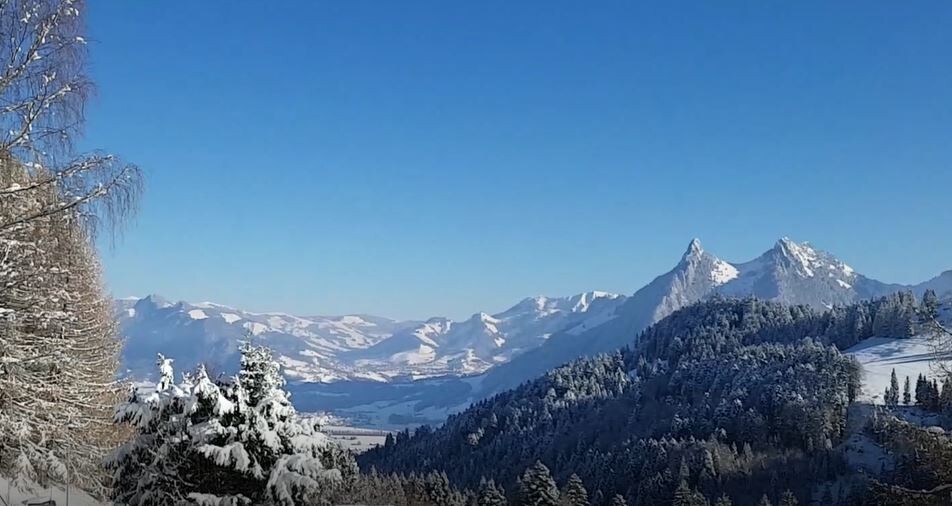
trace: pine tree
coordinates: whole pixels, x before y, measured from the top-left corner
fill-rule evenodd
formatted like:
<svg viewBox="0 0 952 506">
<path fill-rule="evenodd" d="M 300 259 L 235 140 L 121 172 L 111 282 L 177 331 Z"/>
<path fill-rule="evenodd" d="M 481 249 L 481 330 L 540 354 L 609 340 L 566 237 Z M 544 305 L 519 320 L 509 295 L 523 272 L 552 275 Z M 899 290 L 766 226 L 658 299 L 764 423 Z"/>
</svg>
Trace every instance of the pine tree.
<svg viewBox="0 0 952 506">
<path fill-rule="evenodd" d="M 733 503 L 729 497 L 725 495 L 722 495 L 714 504 L 714 506 L 733 506 Z"/>
<path fill-rule="evenodd" d="M 627 506 L 627 502 L 623 496 L 617 494 L 611 499 L 610 506 Z"/>
<path fill-rule="evenodd" d="M 573 473 L 568 480 L 560 495 L 560 504 L 563 506 L 589 506 L 589 502 L 588 493 L 578 475 Z"/>
<path fill-rule="evenodd" d="M 151 391 L 133 390 L 128 401 L 117 408 L 115 417 L 117 422 L 131 426 L 135 432 L 134 437 L 122 446 L 107 462 L 107 467 L 112 468 L 115 483 L 113 499 L 120 504 L 174 504 L 186 500 L 188 489 L 183 471 L 189 458 L 189 422 L 187 412 L 190 403 L 185 400 L 191 395 L 175 383 L 171 359 L 159 355 L 157 365 L 160 372 L 159 380 Z"/>
<path fill-rule="evenodd" d="M 497 486 L 493 480 L 481 480 L 480 487 L 478 492 L 477 501 L 477 506 L 506 506 L 508 502 L 502 489 Z"/>
<path fill-rule="evenodd" d="M 429 501 L 434 504 L 449 504 L 452 492 L 448 479 L 445 473 L 441 472 L 432 472 L 427 474 L 424 480 L 425 492 Z"/>
<path fill-rule="evenodd" d="M 928 322 L 932 320 L 938 315 L 939 301 L 935 291 L 931 289 L 927 289 L 924 293 L 922 298 L 921 311 L 923 318 Z"/>
<path fill-rule="evenodd" d="M 912 405 L 912 398 L 910 388 L 910 381 L 909 376 L 906 376 L 904 381 L 903 388 L 903 404 L 908 405 Z"/>
<path fill-rule="evenodd" d="M 213 383 L 202 368 L 176 386 L 170 360 L 159 357 L 160 379 L 152 391 L 134 391 L 131 398 L 117 410 L 116 420 L 135 428 L 135 436 L 117 451 L 107 464 L 115 471 L 117 502 L 132 504 L 175 504 L 187 500 L 219 504 L 267 504 L 284 505 L 323 504 L 338 486 L 355 483 L 357 471 L 353 457 L 320 432 L 316 422 L 298 416 L 291 405 L 276 363 L 267 349 L 246 344 L 242 346 L 241 371 L 232 383 Z M 446 500 L 449 487 L 445 474 L 434 473 L 426 491 Z"/>
<path fill-rule="evenodd" d="M 535 464 L 527 468 L 521 479 L 520 504 L 526 506 L 558 506 L 559 494 L 558 488 L 550 473 L 549 469 L 538 460 Z"/>
<path fill-rule="evenodd" d="M 941 390 L 938 401 L 938 410 L 944 413 L 948 413 L 952 412 L 952 377 L 948 377 L 943 381 Z"/>
<path fill-rule="evenodd" d="M 772 506 L 771 502 L 766 494 L 764 494 L 758 503 L 758 506 Z"/>
<path fill-rule="evenodd" d="M 940 411 L 940 393 L 939 384 L 937 379 L 933 379 L 930 386 L 929 390 L 930 408 L 933 411 Z"/>
<path fill-rule="evenodd" d="M 799 503 L 792 491 L 788 489 L 781 494 L 779 501 L 778 506 L 797 506 Z"/>
<path fill-rule="evenodd" d="M 705 499 L 702 495 L 692 490 L 686 481 L 687 480 L 682 479 L 674 493 L 672 501 L 672 506 L 705 506 L 707 501 Z"/>
<path fill-rule="evenodd" d="M 895 370 L 894 368 L 891 373 L 890 384 L 886 389 L 884 395 L 884 403 L 888 406 L 896 406 L 899 402 L 899 385 Z"/>
<path fill-rule="evenodd" d="M 926 399 L 927 393 L 927 389 L 925 377 L 920 373 L 917 378 L 915 390 L 915 399 L 916 405 L 921 406 L 927 405 L 928 403 Z"/>
</svg>

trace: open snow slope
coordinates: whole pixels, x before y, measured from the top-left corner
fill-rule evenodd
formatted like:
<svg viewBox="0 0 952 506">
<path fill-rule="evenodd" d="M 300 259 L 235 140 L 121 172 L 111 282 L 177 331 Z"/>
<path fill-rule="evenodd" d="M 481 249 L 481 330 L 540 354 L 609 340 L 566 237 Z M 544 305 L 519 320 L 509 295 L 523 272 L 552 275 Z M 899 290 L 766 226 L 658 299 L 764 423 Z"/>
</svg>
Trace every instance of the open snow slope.
<svg viewBox="0 0 952 506">
<path fill-rule="evenodd" d="M 879 337 L 867 339 L 848 349 L 844 352 L 854 356 L 863 367 L 863 392 L 858 400 L 882 404 L 884 391 L 890 384 L 891 373 L 895 369 L 901 390 L 905 377 L 909 377 L 912 392 L 914 393 L 916 377 L 921 373 L 933 379 L 937 374 L 937 364 L 942 360 L 952 359 L 952 354 L 938 355 L 934 339 L 926 335 L 918 335 L 913 337 L 900 339 Z"/>
</svg>

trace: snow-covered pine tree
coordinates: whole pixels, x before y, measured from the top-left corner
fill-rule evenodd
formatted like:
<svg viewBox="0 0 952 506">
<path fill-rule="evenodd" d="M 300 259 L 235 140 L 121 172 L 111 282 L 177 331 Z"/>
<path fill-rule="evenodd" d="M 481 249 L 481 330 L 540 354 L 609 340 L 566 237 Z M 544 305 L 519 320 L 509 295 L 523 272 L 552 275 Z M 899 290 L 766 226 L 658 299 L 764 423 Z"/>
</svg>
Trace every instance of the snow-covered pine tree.
<svg viewBox="0 0 952 506">
<path fill-rule="evenodd" d="M 733 506 L 733 503 L 729 497 L 725 495 L 723 495 L 717 499 L 714 503 L 714 506 Z"/>
<path fill-rule="evenodd" d="M 202 367 L 175 385 L 170 359 L 159 357 L 160 377 L 154 388 L 135 390 L 130 400 L 117 409 L 116 421 L 131 425 L 135 431 L 133 438 L 122 446 L 107 463 L 115 472 L 117 503 L 130 505 L 179 503 L 228 506 L 325 504 L 342 483 L 356 478 L 357 470 L 353 457 L 320 432 L 317 421 L 299 416 L 291 405 L 277 364 L 267 348 L 243 344 L 240 374 L 230 383 L 213 382 Z"/>
<path fill-rule="evenodd" d="M 627 506 L 627 502 L 624 497 L 618 494 L 617 494 L 611 499 L 610 504 L 610 506 Z"/>
<path fill-rule="evenodd" d="M 943 381 L 940 393 L 938 399 L 938 410 L 943 413 L 948 414 L 952 414 L 952 376 L 949 376 Z"/>
<path fill-rule="evenodd" d="M 539 461 L 535 461 L 537 462 L 525 470 L 521 480 L 520 499 L 520 504 L 526 506 L 558 506 L 559 494 L 558 488 L 547 467 Z"/>
<path fill-rule="evenodd" d="M 900 393 L 899 392 L 899 382 L 894 368 L 891 373 L 890 384 L 886 389 L 884 393 L 884 403 L 888 406 L 894 406 L 898 405 Z"/>
<path fill-rule="evenodd" d="M 939 384 L 937 379 L 933 379 L 930 384 L 929 390 L 929 394 L 930 404 L 929 409 L 936 411 L 940 410 L 940 393 Z"/>
<path fill-rule="evenodd" d="M 565 486 L 560 494 L 560 504 L 563 506 L 589 506 L 589 502 L 588 493 L 582 481 L 578 475 L 573 473 L 569 478 Z"/>
<path fill-rule="evenodd" d="M 151 388 L 137 388 L 132 391 L 128 400 L 116 408 L 115 422 L 129 425 L 134 432 L 132 438 L 121 446 L 106 460 L 106 464 L 113 472 L 113 499 L 118 504 L 138 505 L 155 504 L 178 504 L 186 501 L 190 486 L 184 470 L 188 467 L 190 446 L 188 409 L 196 407 L 193 401 L 191 384 L 175 385 L 172 360 L 160 355 L 157 363 L 160 373 L 157 383 Z"/>
<path fill-rule="evenodd" d="M 674 492 L 673 497 L 671 502 L 672 506 L 689 506 L 693 505 L 693 493 L 685 479 L 682 478 Z M 683 468 L 685 464 L 682 460 L 681 467 Z"/>
<path fill-rule="evenodd" d="M 302 418 L 297 415 L 284 388 L 285 382 L 269 349 L 247 343 L 241 347 L 241 370 L 235 383 L 229 387 L 235 406 L 234 410 L 222 417 L 220 424 L 210 424 L 198 434 L 198 451 L 224 470 L 222 478 L 209 485 L 209 492 L 229 496 L 234 492 L 249 496 L 255 503 L 268 501 L 279 504 L 299 504 L 312 503 L 327 495 L 345 479 L 353 479 L 356 468 L 350 455 L 340 451 L 321 430 L 317 421 Z M 260 486 L 262 491 L 256 495 L 252 490 Z"/>
<path fill-rule="evenodd" d="M 779 499 L 778 506 L 797 506 L 799 503 L 795 496 L 791 490 L 785 490 L 781 495 Z"/>
<path fill-rule="evenodd" d="M 692 489 L 685 480 L 682 479 L 674 493 L 672 501 L 672 506 L 706 506 L 708 502 L 703 495 Z"/>
<path fill-rule="evenodd" d="M 480 483 L 477 498 L 477 506 L 507 506 L 508 502 L 503 490 L 492 480 L 488 480 L 483 479 Z"/>
<path fill-rule="evenodd" d="M 928 322 L 932 321 L 938 314 L 938 310 L 940 305 L 939 299 L 936 293 L 933 289 L 928 289 L 924 292 L 920 306 L 920 312 L 922 317 Z"/>
<path fill-rule="evenodd" d="M 915 390 L 915 403 L 919 406 L 923 406 L 927 404 L 926 400 L 927 394 L 927 389 L 925 377 L 920 373 L 917 378 Z"/>
</svg>

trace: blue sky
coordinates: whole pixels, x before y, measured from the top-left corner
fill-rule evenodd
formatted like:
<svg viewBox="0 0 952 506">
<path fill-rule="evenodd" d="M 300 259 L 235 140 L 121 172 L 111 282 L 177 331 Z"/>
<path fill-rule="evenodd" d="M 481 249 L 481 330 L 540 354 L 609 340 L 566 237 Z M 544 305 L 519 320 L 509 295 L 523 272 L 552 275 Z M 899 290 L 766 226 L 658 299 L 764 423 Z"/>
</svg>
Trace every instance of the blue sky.
<svg viewBox="0 0 952 506">
<path fill-rule="evenodd" d="M 595 6 L 582 2 L 90 2 L 91 69 L 100 91 L 89 107 L 85 147 L 108 149 L 142 165 L 148 180 L 141 212 L 114 248 L 103 248 L 107 280 L 116 296 L 160 293 L 173 299 L 212 300 L 249 309 L 315 314 L 362 312 L 409 318 L 500 310 L 530 294 L 564 295 L 594 289 L 629 293 L 675 264 L 691 237 L 700 237 L 706 249 L 728 260 L 748 260 L 785 235 L 831 251 L 867 275 L 891 282 L 918 282 L 952 267 L 952 63 L 952 4 L 945 2 L 600 2 Z"/>
</svg>

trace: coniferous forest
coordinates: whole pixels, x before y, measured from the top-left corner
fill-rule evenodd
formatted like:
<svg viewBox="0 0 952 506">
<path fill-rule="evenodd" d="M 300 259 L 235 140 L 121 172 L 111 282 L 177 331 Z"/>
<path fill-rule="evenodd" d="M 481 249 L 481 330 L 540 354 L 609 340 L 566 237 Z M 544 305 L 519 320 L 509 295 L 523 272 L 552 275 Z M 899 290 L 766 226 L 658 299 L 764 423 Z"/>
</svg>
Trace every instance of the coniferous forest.
<svg viewBox="0 0 952 506">
<path fill-rule="evenodd" d="M 629 504 L 754 504 L 764 498 L 781 504 L 808 503 L 830 486 L 836 489 L 838 503 L 878 504 L 871 482 L 842 478 L 851 474 L 838 448 L 849 430 L 851 408 L 861 382 L 859 367 L 839 351 L 882 331 L 911 336 L 920 324 L 915 297 L 902 293 L 886 298 L 823 312 L 754 300 L 714 299 L 679 311 L 643 332 L 629 347 L 614 354 L 576 361 L 514 390 L 476 404 L 435 430 L 427 426 L 389 438 L 386 444 L 359 457 L 360 466 L 376 473 L 439 472 L 456 486 L 471 489 L 502 488 L 516 504 L 559 504 L 555 502 L 520 502 L 527 480 L 560 483 L 583 483 L 593 504 L 612 504 L 619 496 Z"/>
</svg>

